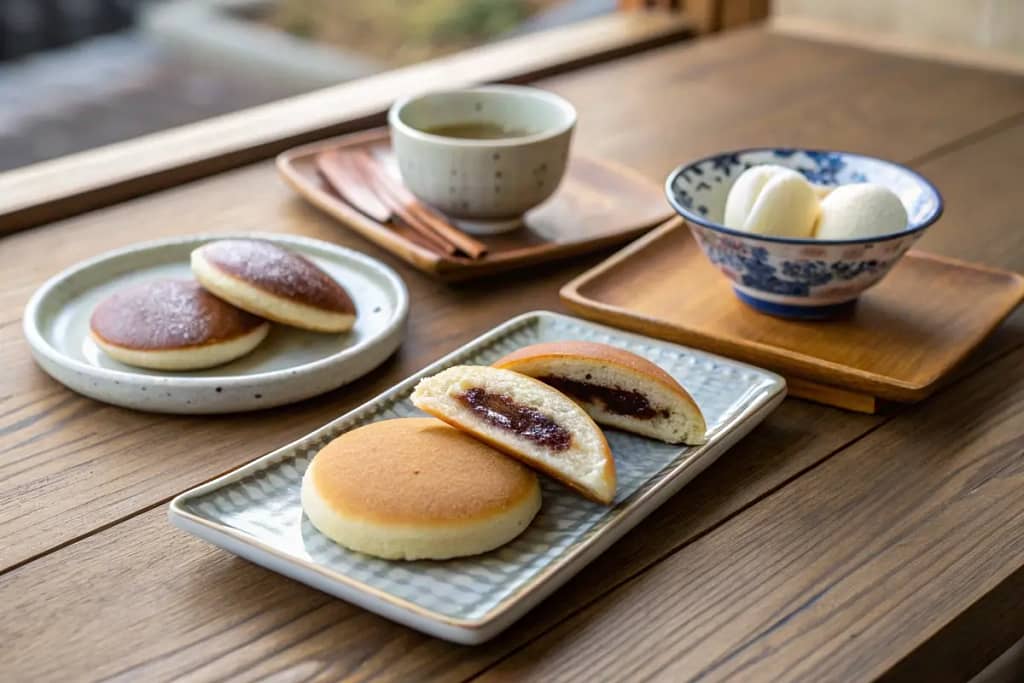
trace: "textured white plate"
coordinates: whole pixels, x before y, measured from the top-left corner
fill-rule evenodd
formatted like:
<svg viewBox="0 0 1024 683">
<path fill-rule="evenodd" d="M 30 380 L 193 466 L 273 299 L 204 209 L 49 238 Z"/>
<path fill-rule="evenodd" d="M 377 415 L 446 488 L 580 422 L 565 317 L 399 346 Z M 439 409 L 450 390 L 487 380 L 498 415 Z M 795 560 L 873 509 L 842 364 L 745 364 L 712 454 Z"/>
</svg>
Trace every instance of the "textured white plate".
<svg viewBox="0 0 1024 683">
<path fill-rule="evenodd" d="M 495 636 L 572 576 L 689 481 L 762 420 L 785 397 L 785 381 L 773 373 L 716 356 L 553 313 L 535 312 L 512 319 L 430 366 L 357 409 L 297 441 L 213 481 L 178 496 L 170 505 L 169 517 L 175 525 L 254 562 L 401 623 L 445 639 L 473 645 Z M 543 477 L 543 507 L 529 528 L 510 544 L 486 554 L 459 560 L 403 562 L 381 560 L 342 548 L 320 534 L 303 515 L 299 498 L 301 478 L 311 457 L 330 440 L 355 427 L 384 419 L 422 415 L 408 399 L 418 379 L 457 364 L 489 364 L 511 351 L 536 342 L 566 339 L 592 340 L 620 346 L 651 359 L 683 383 L 699 404 L 708 422 L 708 443 L 696 448 L 674 446 L 620 432 L 606 431 L 616 462 L 619 489 L 612 507 L 598 505 Z"/>
<path fill-rule="evenodd" d="M 236 235 L 200 235 L 149 242 L 102 255 L 62 272 L 43 285 L 32 297 L 25 310 L 23 326 L 35 359 L 47 373 L 76 392 L 110 403 L 141 410 L 176 413 L 219 413 L 265 408 L 301 400 L 336 388 L 367 373 L 393 353 L 401 343 L 408 311 L 408 292 L 397 274 L 382 263 L 355 251 L 313 239 L 287 235 L 248 233 Z M 163 277 L 190 277 L 189 252 L 207 241 L 236 237 L 265 239 L 307 256 L 347 288 L 358 310 L 354 330 L 344 334 L 320 334 L 274 324 L 266 340 L 251 354 L 230 363 L 201 371 L 165 372 L 129 367 L 110 358 L 95 345 L 88 334 L 89 319 L 96 304 L 119 287 L 132 282 Z"/>
</svg>

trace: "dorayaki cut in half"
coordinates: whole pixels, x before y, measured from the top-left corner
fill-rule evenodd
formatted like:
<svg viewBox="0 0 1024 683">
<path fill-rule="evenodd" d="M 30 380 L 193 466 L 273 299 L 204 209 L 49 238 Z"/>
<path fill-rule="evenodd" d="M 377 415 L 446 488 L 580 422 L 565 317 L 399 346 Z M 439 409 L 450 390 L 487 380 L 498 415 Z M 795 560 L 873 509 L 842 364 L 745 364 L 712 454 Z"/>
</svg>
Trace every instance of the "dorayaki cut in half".
<svg viewBox="0 0 1024 683">
<path fill-rule="evenodd" d="M 412 401 L 419 408 L 570 486 L 592 500 L 606 504 L 613 500 L 616 488 L 616 478 L 613 457 L 603 433 L 582 408 L 558 390 L 523 374 L 486 366 L 455 366 L 420 381 L 412 395 Z"/>
<path fill-rule="evenodd" d="M 562 341 L 531 345 L 517 350 L 494 363 L 494 367 L 517 372 L 533 377 L 561 391 L 580 404 L 597 423 L 671 443 L 702 444 L 705 440 L 706 424 L 699 407 L 687 391 L 670 375 L 651 361 L 617 347 L 598 343 L 578 341 Z"/>
</svg>

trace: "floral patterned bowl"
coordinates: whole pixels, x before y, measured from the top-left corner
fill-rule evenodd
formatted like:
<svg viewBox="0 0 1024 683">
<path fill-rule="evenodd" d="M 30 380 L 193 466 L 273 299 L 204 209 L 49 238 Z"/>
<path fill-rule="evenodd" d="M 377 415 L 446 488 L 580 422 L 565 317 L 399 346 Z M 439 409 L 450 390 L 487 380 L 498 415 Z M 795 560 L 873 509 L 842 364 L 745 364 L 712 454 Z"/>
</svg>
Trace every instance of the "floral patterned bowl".
<svg viewBox="0 0 1024 683">
<path fill-rule="evenodd" d="M 722 153 L 682 165 L 670 174 L 666 182 L 667 198 L 678 213 L 683 216 L 708 259 L 731 280 L 738 298 L 759 311 L 776 316 L 807 319 L 828 319 L 850 311 L 861 293 L 879 282 L 905 252 L 941 214 L 944 207 L 939 192 L 928 180 L 900 164 L 848 152 L 775 148 L 761 148 Z M 782 165 L 799 171 L 811 182 L 827 186 L 858 182 L 876 182 L 894 191 L 905 206 L 909 217 L 908 226 L 900 232 L 869 238 L 842 240 L 800 239 L 757 235 L 727 228 L 721 224 L 727 194 L 734 180 L 747 168 L 764 164 Z"/>
</svg>

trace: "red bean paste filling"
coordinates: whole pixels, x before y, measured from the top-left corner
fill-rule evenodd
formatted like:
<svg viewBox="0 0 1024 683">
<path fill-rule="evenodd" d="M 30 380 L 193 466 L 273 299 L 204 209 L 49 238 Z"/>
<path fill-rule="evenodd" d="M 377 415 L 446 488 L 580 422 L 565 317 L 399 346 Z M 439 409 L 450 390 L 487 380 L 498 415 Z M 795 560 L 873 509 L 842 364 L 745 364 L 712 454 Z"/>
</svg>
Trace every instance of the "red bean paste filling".
<svg viewBox="0 0 1024 683">
<path fill-rule="evenodd" d="M 492 425 L 519 435 L 552 450 L 563 451 L 570 447 L 572 438 L 570 433 L 547 416 L 530 407 L 518 404 L 507 395 L 489 392 L 481 388 L 471 388 L 458 396 L 459 400 L 485 421 Z"/>
<path fill-rule="evenodd" d="M 670 417 L 670 411 L 666 409 L 659 410 L 653 407 L 645 395 L 637 391 L 599 385 L 594 383 L 555 376 L 544 376 L 537 379 L 582 402 L 603 405 L 608 412 L 644 420 L 652 419 L 660 415 L 665 418 Z"/>
</svg>

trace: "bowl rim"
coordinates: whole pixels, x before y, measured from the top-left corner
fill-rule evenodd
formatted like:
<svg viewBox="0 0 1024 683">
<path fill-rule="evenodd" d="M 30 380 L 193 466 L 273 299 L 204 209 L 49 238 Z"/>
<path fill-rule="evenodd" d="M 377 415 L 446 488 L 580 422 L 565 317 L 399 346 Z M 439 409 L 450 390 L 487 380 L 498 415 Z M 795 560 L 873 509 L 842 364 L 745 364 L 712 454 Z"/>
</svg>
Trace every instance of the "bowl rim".
<svg viewBox="0 0 1024 683">
<path fill-rule="evenodd" d="M 738 237 L 772 243 L 810 245 L 849 245 L 884 242 L 919 233 L 937 221 L 944 213 L 944 200 L 936 186 L 921 174 L 905 165 L 886 159 L 849 151 L 799 147 L 776 147 L 764 146 L 722 151 L 681 164 L 672 170 L 667 177 L 664 186 L 667 199 L 675 211 L 688 221 L 718 232 Z M 934 194 L 937 201 L 936 208 L 921 220 L 897 232 L 869 237 L 838 240 L 828 239 L 783 237 L 752 233 L 727 227 L 714 222 L 682 206 L 678 201 L 673 190 L 674 180 L 687 169 L 722 156 L 766 151 L 783 151 L 837 154 L 879 162 L 902 169 L 914 177 Z"/>
<path fill-rule="evenodd" d="M 394 102 L 387 112 L 387 121 L 392 131 L 398 131 L 410 138 L 432 143 L 455 147 L 485 149 L 522 146 L 554 139 L 574 130 L 578 117 L 576 109 L 568 100 L 553 92 L 533 86 L 506 84 L 497 84 L 424 91 L 402 97 Z M 402 113 L 406 107 L 422 99 L 463 94 L 467 93 L 495 93 L 543 102 L 560 110 L 564 118 L 559 124 L 525 135 L 486 139 L 459 138 L 429 133 L 414 127 L 403 120 Z"/>
</svg>

